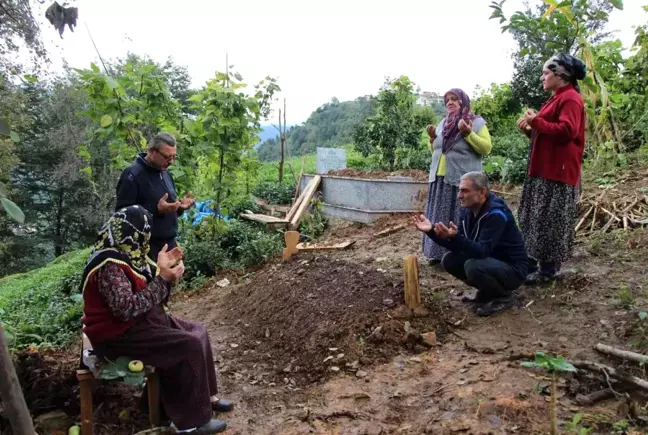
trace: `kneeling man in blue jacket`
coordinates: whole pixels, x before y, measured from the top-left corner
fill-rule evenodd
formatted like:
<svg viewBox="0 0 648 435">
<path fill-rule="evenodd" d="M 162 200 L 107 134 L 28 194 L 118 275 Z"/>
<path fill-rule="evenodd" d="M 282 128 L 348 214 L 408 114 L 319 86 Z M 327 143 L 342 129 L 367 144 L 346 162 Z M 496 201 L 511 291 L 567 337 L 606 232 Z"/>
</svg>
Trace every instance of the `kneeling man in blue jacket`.
<svg viewBox="0 0 648 435">
<path fill-rule="evenodd" d="M 475 312 L 481 316 L 489 316 L 504 310 L 511 305 L 511 293 L 522 285 L 527 275 L 528 265 L 528 257 L 523 238 L 512 213 L 506 202 L 489 191 L 488 178 L 486 174 L 479 172 L 468 172 L 460 180 L 458 199 L 462 207 L 458 226 L 451 222 L 447 226 L 441 222 L 433 224 L 422 215 L 413 217 L 414 226 L 425 233 L 436 243 L 450 250 L 442 259 L 442 267 L 450 274 L 478 290 L 475 297 L 464 297 L 462 301 L 474 303 Z"/>
</svg>

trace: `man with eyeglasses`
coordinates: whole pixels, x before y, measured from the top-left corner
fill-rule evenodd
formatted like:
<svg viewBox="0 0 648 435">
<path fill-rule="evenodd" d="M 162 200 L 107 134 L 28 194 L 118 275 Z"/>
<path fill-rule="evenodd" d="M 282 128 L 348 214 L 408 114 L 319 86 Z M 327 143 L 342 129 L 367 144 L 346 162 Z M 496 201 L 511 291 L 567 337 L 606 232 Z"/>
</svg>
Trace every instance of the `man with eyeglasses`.
<svg viewBox="0 0 648 435">
<path fill-rule="evenodd" d="M 149 143 L 147 152 L 139 154 L 134 163 L 123 171 L 116 188 L 117 194 L 116 210 L 135 204 L 142 206 L 154 216 L 151 236 L 149 257 L 156 263 L 158 254 L 166 244 L 170 250 L 176 247 L 176 241 L 178 225 L 178 216 L 194 205 L 195 200 L 190 192 L 180 200 L 177 195 L 174 182 L 168 168 L 175 161 L 177 150 L 175 137 L 167 133 L 157 133 Z"/>
</svg>

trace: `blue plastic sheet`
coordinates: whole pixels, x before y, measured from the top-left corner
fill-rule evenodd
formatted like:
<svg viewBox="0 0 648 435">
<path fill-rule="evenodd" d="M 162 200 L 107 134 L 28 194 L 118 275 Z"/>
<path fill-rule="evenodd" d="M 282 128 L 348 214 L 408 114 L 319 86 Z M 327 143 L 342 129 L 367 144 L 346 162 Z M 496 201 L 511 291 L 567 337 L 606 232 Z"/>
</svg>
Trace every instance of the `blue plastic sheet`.
<svg viewBox="0 0 648 435">
<path fill-rule="evenodd" d="M 197 201 L 192 208 L 186 211 L 183 216 L 185 220 L 189 219 L 191 214 L 193 215 L 192 226 L 198 225 L 205 217 L 212 216 L 217 216 L 221 219 L 228 221 L 230 217 L 221 215 L 220 212 L 216 213 L 214 209 L 214 200 L 209 200 L 199 202 Z"/>
</svg>

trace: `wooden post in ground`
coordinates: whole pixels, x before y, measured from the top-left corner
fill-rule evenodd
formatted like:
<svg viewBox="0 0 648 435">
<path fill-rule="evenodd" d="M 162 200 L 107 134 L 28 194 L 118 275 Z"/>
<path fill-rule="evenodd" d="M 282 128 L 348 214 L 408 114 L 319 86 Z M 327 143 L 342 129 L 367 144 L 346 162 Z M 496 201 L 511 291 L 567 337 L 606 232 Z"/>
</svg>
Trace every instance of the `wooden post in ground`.
<svg viewBox="0 0 648 435">
<path fill-rule="evenodd" d="M 34 429 L 33 423 L 28 409 L 16 374 L 15 369 L 6 344 L 4 330 L 0 323 L 0 396 L 5 407 L 5 412 L 8 417 L 13 433 L 27 435 L 36 433 Z"/>
<path fill-rule="evenodd" d="M 287 261 L 291 259 L 292 255 L 298 253 L 297 245 L 299 242 L 300 233 L 296 231 L 286 231 L 284 234 L 286 248 L 283 251 L 283 260 Z"/>
<path fill-rule="evenodd" d="M 151 372 L 147 377 L 148 402 L 149 408 L 149 422 L 152 428 L 160 426 L 160 422 L 161 418 L 160 413 L 160 391 L 159 376 L 157 372 Z"/>
<path fill-rule="evenodd" d="M 79 383 L 80 389 L 81 431 L 83 435 L 93 435 L 93 405 L 92 390 L 94 379 L 94 374 L 89 370 L 81 369 L 77 371 L 77 379 Z"/>
<path fill-rule="evenodd" d="M 421 307 L 418 259 L 416 256 L 409 256 L 404 259 L 404 298 L 406 306 L 411 309 L 415 309 Z"/>
</svg>

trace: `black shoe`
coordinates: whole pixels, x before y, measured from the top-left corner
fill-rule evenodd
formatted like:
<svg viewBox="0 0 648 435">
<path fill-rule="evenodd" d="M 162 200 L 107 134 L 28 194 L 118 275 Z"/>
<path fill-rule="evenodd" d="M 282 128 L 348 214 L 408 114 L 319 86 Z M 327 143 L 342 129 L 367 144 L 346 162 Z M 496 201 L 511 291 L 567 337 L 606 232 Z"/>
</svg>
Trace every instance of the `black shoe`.
<svg viewBox="0 0 648 435">
<path fill-rule="evenodd" d="M 481 317 L 487 317 L 501 312 L 505 310 L 511 306 L 512 302 L 512 298 L 502 298 L 498 299 L 495 299 L 483 305 L 476 310 L 476 314 Z"/>
<path fill-rule="evenodd" d="M 190 434 L 202 435 L 213 434 L 219 433 L 225 431 L 227 428 L 227 423 L 221 420 L 216 419 L 212 419 L 204 425 L 196 429 L 196 431 L 190 432 Z"/>
<path fill-rule="evenodd" d="M 463 296 L 461 300 L 462 302 L 467 304 L 472 312 L 476 313 L 478 309 L 484 305 L 484 302 L 479 300 L 475 297 L 467 296 Z"/>
<path fill-rule="evenodd" d="M 218 401 L 214 402 L 212 402 L 212 409 L 217 412 L 229 412 L 233 409 L 234 405 L 232 401 L 224 399 L 219 399 Z"/>
<path fill-rule="evenodd" d="M 473 303 L 477 302 L 477 297 L 475 296 L 465 295 L 461 297 L 461 302 L 468 303 Z"/>
<path fill-rule="evenodd" d="M 473 311 L 474 311 L 479 307 L 490 301 L 484 299 L 479 291 L 478 291 L 473 295 L 466 295 L 462 296 L 461 301 L 461 302 L 470 304 L 474 305 L 473 307 Z"/>
<path fill-rule="evenodd" d="M 525 285 L 543 284 L 553 282 L 556 278 L 555 274 L 549 274 L 538 272 L 530 273 L 525 280 Z"/>
<path fill-rule="evenodd" d="M 434 267 L 441 264 L 441 260 L 435 259 L 428 259 L 427 262 L 429 266 Z"/>
</svg>

